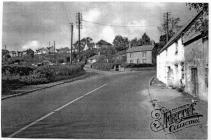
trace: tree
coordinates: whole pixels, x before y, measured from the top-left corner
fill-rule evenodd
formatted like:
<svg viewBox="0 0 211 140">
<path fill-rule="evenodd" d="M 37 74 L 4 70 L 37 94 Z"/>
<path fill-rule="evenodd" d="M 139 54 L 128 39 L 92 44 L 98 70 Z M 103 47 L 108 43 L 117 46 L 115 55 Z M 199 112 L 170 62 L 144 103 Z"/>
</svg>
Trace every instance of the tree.
<svg viewBox="0 0 211 140">
<path fill-rule="evenodd" d="M 116 35 L 113 41 L 114 48 L 118 51 L 126 50 L 129 46 L 129 41 L 127 37 L 122 37 L 121 35 L 117 35 L 117 37 Z"/>
<path fill-rule="evenodd" d="M 105 55 L 107 59 L 108 57 L 108 59 L 112 58 L 112 56 L 116 53 L 116 49 L 113 47 L 105 47 L 107 48 L 103 47 L 99 49 L 101 55 Z"/>
<path fill-rule="evenodd" d="M 150 38 L 145 32 L 142 36 L 141 42 L 142 41 L 141 45 L 150 45 L 151 43 Z"/>
<path fill-rule="evenodd" d="M 130 43 L 131 47 L 133 47 L 138 46 L 138 42 L 137 38 L 135 38 L 131 40 Z"/>
<path fill-rule="evenodd" d="M 31 49 L 27 49 L 26 52 L 27 55 L 32 57 L 33 59 L 34 55 L 34 51 Z"/>
<path fill-rule="evenodd" d="M 11 58 L 11 57 L 8 50 L 4 49 L 2 49 L 2 60 L 5 60 L 5 61 L 10 58 Z M 3 58 L 4 58 L 5 59 L 3 59 Z"/>
<path fill-rule="evenodd" d="M 189 6 L 190 11 L 192 9 L 194 9 L 198 12 L 200 12 L 202 9 L 203 11 L 207 16 L 208 14 L 208 3 L 188 3 L 185 5 Z"/>
<path fill-rule="evenodd" d="M 93 49 L 94 45 L 93 39 L 90 37 L 84 37 L 86 38 L 82 38 L 80 41 L 80 51 L 84 51 L 83 50 L 85 46 L 86 45 L 87 45 L 89 49 Z M 74 47 L 78 50 L 79 50 L 79 41 L 77 41 L 74 43 Z"/>
<path fill-rule="evenodd" d="M 174 34 L 179 31 L 179 28 L 180 30 L 182 26 L 180 24 L 180 18 L 174 17 L 169 17 L 168 22 L 168 40 L 170 40 L 171 36 L 172 38 Z M 159 43 L 156 45 L 160 46 L 157 48 L 160 49 L 168 42 L 166 37 L 167 33 L 167 22 L 165 22 L 161 24 L 158 28 L 158 31 L 159 29 L 161 35 L 160 36 Z"/>
<path fill-rule="evenodd" d="M 179 25 L 180 21 L 180 18 L 170 17 L 168 20 L 168 26 L 169 34 L 170 38 L 169 39 L 183 26 Z M 167 22 L 163 23 L 162 22 L 161 26 L 158 27 L 158 31 L 159 30 L 161 34 L 166 34 L 167 28 Z"/>
<path fill-rule="evenodd" d="M 194 9 L 195 10 L 198 12 L 201 12 L 202 11 L 203 16 L 199 18 L 199 21 L 195 22 L 195 27 L 196 31 L 200 31 L 202 35 L 203 36 L 207 36 L 208 38 L 208 8 L 209 10 L 208 5 L 208 3 L 187 3 L 186 6 L 188 6 L 190 10 Z"/>
<path fill-rule="evenodd" d="M 89 37 L 87 37 L 86 40 L 87 45 L 89 49 L 93 49 L 95 44 L 93 41 L 93 39 Z"/>
</svg>

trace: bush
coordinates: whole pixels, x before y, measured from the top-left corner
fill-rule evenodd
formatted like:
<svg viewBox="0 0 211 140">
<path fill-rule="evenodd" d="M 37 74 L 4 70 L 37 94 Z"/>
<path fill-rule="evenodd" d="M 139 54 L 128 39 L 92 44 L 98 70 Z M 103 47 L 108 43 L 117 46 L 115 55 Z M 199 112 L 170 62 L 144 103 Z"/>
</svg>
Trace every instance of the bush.
<svg viewBox="0 0 211 140">
<path fill-rule="evenodd" d="M 2 74 L 3 72 L 2 79 L 2 94 L 9 94 L 11 89 L 16 89 L 26 85 L 39 84 L 47 83 L 59 80 L 62 80 L 75 77 L 84 73 L 83 66 L 85 65 L 81 63 L 82 64 L 66 65 L 48 65 L 37 67 L 36 69 L 32 67 L 15 65 L 16 66 L 11 65 L 7 66 L 6 65 L 2 67 Z"/>
<path fill-rule="evenodd" d="M 76 65 L 51 65 L 38 67 L 34 72 L 34 74 L 41 78 L 45 78 L 50 81 L 53 81 L 57 79 L 57 77 L 62 76 L 71 76 L 80 72 L 83 70 L 83 65 L 79 64 L 74 64 Z"/>
<path fill-rule="evenodd" d="M 113 63 L 102 63 L 96 62 L 92 64 L 92 68 L 105 71 L 108 71 L 112 69 L 114 65 Z"/>
<path fill-rule="evenodd" d="M 22 76 L 24 75 L 28 75 L 33 72 L 33 70 L 36 68 L 29 66 L 22 65 L 18 65 L 12 64 L 14 65 L 3 65 L 2 68 L 2 74 L 6 74 L 7 75 L 9 74 L 14 75 L 18 75 Z"/>
</svg>

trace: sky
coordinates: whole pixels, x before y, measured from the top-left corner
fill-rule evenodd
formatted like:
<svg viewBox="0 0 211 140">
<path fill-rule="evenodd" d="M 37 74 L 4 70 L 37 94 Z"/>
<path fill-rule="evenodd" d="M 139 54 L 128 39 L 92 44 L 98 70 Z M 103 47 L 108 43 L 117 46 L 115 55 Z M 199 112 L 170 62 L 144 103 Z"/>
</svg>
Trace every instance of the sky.
<svg viewBox="0 0 211 140">
<path fill-rule="evenodd" d="M 48 46 L 50 40 L 51 45 L 56 40 L 56 48 L 69 47 L 70 45 L 70 22 L 74 23 L 74 34 L 73 38 L 74 42 L 78 39 L 78 31 L 76 27 L 76 12 L 82 12 L 82 23 L 81 38 L 86 37 L 91 37 L 95 43 L 101 39 L 111 43 L 112 43 L 115 36 L 120 35 L 132 39 L 136 37 L 139 38 L 146 32 L 153 41 L 158 42 L 160 34 L 157 28 L 163 21 L 163 13 L 170 12 L 172 17 L 179 17 L 181 20 L 181 25 L 183 24 L 195 14 L 195 11 L 190 11 L 185 3 L 158 3 L 130 2 L 3 2 L 3 23 L 2 46 L 6 45 L 8 50 L 25 50 L 29 48 L 35 50 L 35 49 Z"/>
</svg>

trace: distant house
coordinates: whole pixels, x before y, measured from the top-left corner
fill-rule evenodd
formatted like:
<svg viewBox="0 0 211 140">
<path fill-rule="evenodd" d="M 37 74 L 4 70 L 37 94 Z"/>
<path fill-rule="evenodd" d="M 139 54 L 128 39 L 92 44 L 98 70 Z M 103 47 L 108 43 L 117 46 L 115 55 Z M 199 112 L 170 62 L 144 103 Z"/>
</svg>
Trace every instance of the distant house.
<svg viewBox="0 0 211 140">
<path fill-rule="evenodd" d="M 117 62 L 121 64 L 121 63 L 125 63 L 127 59 L 126 54 L 126 50 L 121 51 L 117 52 L 115 56 L 114 55 L 115 62 Z"/>
<path fill-rule="evenodd" d="M 10 51 L 9 53 L 11 57 L 15 57 L 19 55 L 18 54 L 17 51 Z"/>
<path fill-rule="evenodd" d="M 55 53 L 56 50 L 55 50 L 54 46 L 50 46 L 52 47 L 47 47 L 47 51 L 49 51 L 46 53 L 50 54 Z"/>
<path fill-rule="evenodd" d="M 35 53 L 36 54 L 47 54 L 48 52 L 47 48 L 43 48 L 45 47 L 38 49 L 37 49 Z"/>
<path fill-rule="evenodd" d="M 25 51 L 22 52 L 27 54 L 25 55 L 34 56 L 34 51 L 32 49 L 28 49 Z"/>
<path fill-rule="evenodd" d="M 195 23 L 199 20 L 202 15 L 202 12 L 200 12 L 186 23 L 167 43 L 160 51 L 157 56 L 157 78 L 161 81 L 170 86 L 178 88 L 182 88 L 185 92 L 201 98 L 207 97 L 208 81 L 208 40 L 202 37 L 201 33 L 195 31 Z"/>
<path fill-rule="evenodd" d="M 96 48 L 103 48 L 112 47 L 112 44 L 107 42 L 103 40 L 101 40 L 96 43 Z"/>
<path fill-rule="evenodd" d="M 154 45 L 142 45 L 144 46 L 140 46 L 128 48 L 128 50 L 126 52 L 127 59 L 127 63 L 143 64 L 153 64 L 153 55 L 152 55 L 153 53 Z"/>
<path fill-rule="evenodd" d="M 88 63 L 93 63 L 97 62 L 98 58 L 99 60 L 99 55 L 95 55 L 93 56 L 89 58 L 88 58 L 87 62 L 88 60 Z"/>
<path fill-rule="evenodd" d="M 17 51 L 18 57 L 22 57 L 23 55 L 23 51 Z"/>
<path fill-rule="evenodd" d="M 118 71 L 124 71 L 124 67 L 122 67 L 122 63 L 123 65 L 125 63 L 127 59 L 126 54 L 126 50 L 122 50 L 122 51 L 117 52 L 115 56 L 114 57 L 114 61 L 113 65 L 114 63 L 113 70 Z"/>
<path fill-rule="evenodd" d="M 89 58 L 88 58 L 87 62 L 88 60 L 88 63 L 94 63 L 100 61 L 107 61 L 106 57 L 103 55 L 97 54 L 99 55 L 95 55 Z"/>
<path fill-rule="evenodd" d="M 83 50 L 85 51 L 89 49 L 88 45 L 86 44 L 88 43 L 86 43 Z"/>
<path fill-rule="evenodd" d="M 60 54 L 66 53 L 70 53 L 71 49 L 70 51 L 70 48 L 66 47 L 64 48 L 56 49 L 57 53 L 62 53 Z"/>
</svg>

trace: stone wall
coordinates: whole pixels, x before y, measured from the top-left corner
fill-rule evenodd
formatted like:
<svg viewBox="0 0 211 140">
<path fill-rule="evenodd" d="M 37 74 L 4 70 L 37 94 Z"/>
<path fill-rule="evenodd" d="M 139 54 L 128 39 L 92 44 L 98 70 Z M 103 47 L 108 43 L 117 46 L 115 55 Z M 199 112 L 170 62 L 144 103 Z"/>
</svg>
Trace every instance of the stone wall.
<svg viewBox="0 0 211 140">
<path fill-rule="evenodd" d="M 208 42 L 206 39 L 204 42 L 202 38 L 198 39 L 185 46 L 185 69 L 186 75 L 185 73 L 186 82 L 185 91 L 190 94 L 194 96 L 197 96 L 203 99 L 207 99 L 208 88 L 206 78 L 207 78 L 208 64 Z M 191 70 L 192 68 L 196 68 L 197 70 L 197 78 L 198 88 L 197 95 L 194 95 L 193 88 L 194 90 L 194 83 L 193 85 Z"/>
</svg>

